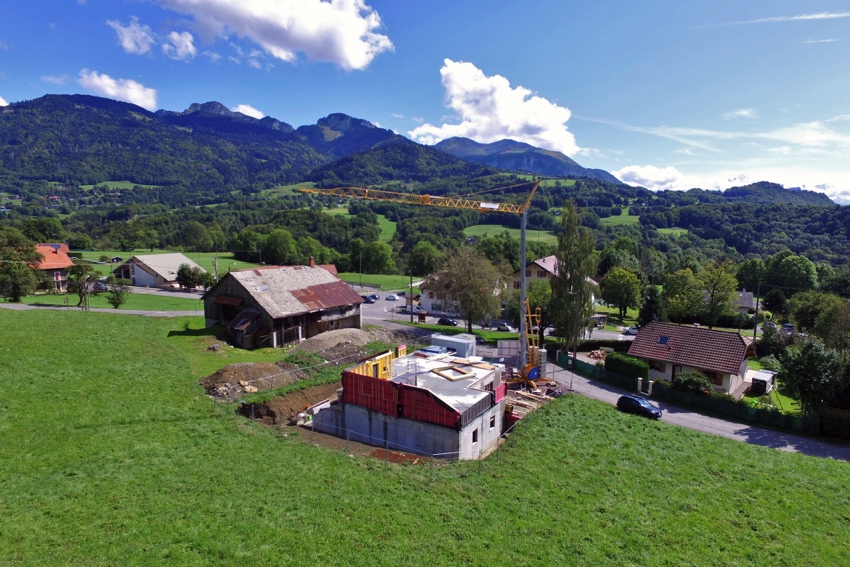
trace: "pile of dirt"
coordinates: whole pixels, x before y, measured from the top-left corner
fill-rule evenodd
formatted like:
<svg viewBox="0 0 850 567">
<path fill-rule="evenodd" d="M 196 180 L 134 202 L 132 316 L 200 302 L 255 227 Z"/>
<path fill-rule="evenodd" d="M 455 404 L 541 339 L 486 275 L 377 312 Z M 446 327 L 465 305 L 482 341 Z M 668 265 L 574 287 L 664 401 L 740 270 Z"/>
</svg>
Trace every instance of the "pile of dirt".
<svg viewBox="0 0 850 567">
<path fill-rule="evenodd" d="M 250 393 L 275 389 L 308 377 L 297 365 L 283 362 L 273 363 L 239 363 L 227 365 L 199 382 L 209 395 L 226 402 L 235 401 Z M 340 366 L 351 365 L 368 355 L 364 345 L 374 341 L 380 341 L 395 345 L 415 342 L 415 335 L 404 331 L 392 331 L 381 327 L 368 331 L 357 329 L 343 329 L 326 332 L 305 340 L 288 350 L 288 354 L 307 353 L 314 353 L 333 365 Z"/>
<path fill-rule="evenodd" d="M 295 365 L 284 363 L 235 363 L 223 367 L 211 375 L 200 380 L 199 384 L 206 390 L 207 394 L 226 402 L 231 402 L 241 398 L 244 394 L 273 389 L 304 379 L 308 376 Z"/>
<path fill-rule="evenodd" d="M 279 396 L 268 402 L 257 404 L 244 404 L 237 410 L 240 414 L 258 420 L 267 426 L 286 424 L 296 420 L 300 412 L 309 407 L 326 399 L 335 400 L 337 396 L 337 391 L 341 386 L 341 381 L 337 383 L 317 386 Z"/>
</svg>

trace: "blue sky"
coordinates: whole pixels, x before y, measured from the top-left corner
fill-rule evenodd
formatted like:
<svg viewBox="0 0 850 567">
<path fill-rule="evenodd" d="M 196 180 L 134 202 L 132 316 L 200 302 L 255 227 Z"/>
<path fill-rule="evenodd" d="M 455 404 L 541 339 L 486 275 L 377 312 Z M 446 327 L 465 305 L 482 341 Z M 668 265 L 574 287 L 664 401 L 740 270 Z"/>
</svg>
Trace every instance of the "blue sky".
<svg viewBox="0 0 850 567">
<path fill-rule="evenodd" d="M 185 110 L 192 102 L 215 101 L 254 116 L 268 115 L 298 127 L 337 111 L 362 118 L 426 144 L 457 134 L 485 143 L 510 138 L 564 152 L 586 167 L 607 169 L 625 181 L 654 189 L 722 188 L 763 180 L 825 192 L 840 202 L 850 202 L 850 1 L 731 0 L 687 1 L 430 0 L 29 0 L 0 7 L 0 106 L 50 93 L 87 93 L 133 102 L 149 109 Z"/>
</svg>

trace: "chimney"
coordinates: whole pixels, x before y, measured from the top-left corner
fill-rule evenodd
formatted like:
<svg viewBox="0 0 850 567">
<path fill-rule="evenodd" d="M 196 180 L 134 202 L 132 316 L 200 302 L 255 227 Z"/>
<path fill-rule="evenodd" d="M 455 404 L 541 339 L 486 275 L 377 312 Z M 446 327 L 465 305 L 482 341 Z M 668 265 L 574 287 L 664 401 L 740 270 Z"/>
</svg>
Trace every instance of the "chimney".
<svg viewBox="0 0 850 567">
<path fill-rule="evenodd" d="M 315 261 L 313 256 L 310 256 L 309 263 L 310 267 L 315 267 Z"/>
</svg>

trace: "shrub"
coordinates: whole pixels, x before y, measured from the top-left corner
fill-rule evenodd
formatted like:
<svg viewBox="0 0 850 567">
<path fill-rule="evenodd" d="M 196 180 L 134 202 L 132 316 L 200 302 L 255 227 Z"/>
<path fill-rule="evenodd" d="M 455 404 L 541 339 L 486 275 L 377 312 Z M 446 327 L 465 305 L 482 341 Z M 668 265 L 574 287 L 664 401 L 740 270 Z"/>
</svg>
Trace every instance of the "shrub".
<svg viewBox="0 0 850 567">
<path fill-rule="evenodd" d="M 699 372 L 693 371 L 681 372 L 672 378 L 672 386 L 677 389 L 697 394 L 705 395 L 709 395 L 712 389 L 707 377 Z"/>
<path fill-rule="evenodd" d="M 605 363 L 605 370 L 617 373 L 625 376 L 648 379 L 649 373 L 649 367 L 647 363 L 639 359 L 621 354 L 616 352 L 612 352 L 606 356 Z"/>
<path fill-rule="evenodd" d="M 779 361 L 772 354 L 763 357 L 759 359 L 759 362 L 763 368 L 763 369 L 778 372 L 781 370 L 781 365 Z"/>
</svg>

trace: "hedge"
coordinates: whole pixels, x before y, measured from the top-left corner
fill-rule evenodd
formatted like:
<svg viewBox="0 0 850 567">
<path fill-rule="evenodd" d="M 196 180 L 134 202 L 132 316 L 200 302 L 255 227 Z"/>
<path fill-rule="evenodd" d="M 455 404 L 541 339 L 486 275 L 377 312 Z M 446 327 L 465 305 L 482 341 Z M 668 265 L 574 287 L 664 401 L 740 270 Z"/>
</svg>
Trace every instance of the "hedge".
<svg viewBox="0 0 850 567">
<path fill-rule="evenodd" d="M 613 372 L 623 375 L 638 378 L 648 379 L 649 375 L 649 367 L 647 363 L 639 359 L 614 352 L 607 354 L 604 367 L 606 371 Z"/>
<path fill-rule="evenodd" d="M 850 411 L 827 407 L 822 407 L 817 411 L 821 424 L 821 433 L 826 436 L 846 439 L 850 439 Z"/>
</svg>

